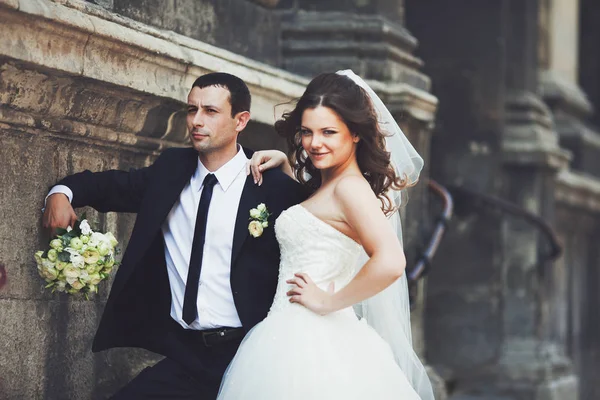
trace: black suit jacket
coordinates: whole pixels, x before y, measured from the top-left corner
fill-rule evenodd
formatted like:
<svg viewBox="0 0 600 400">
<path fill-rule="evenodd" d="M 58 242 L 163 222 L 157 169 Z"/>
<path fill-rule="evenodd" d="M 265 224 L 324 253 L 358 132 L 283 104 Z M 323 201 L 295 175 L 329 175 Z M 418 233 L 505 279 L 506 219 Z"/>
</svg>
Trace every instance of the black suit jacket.
<svg viewBox="0 0 600 400">
<path fill-rule="evenodd" d="M 90 206 L 101 212 L 113 211 L 137 213 L 137 217 L 126 252 L 117 271 L 103 315 L 93 343 L 93 352 L 115 347 L 139 347 L 168 356 L 165 338 L 173 322 L 170 316 L 171 294 L 165 261 L 163 237 L 161 226 L 184 187 L 189 181 L 197 166 L 198 154 L 193 148 L 172 148 L 163 152 L 151 166 L 126 172 L 114 170 L 96 173 L 86 171 L 66 177 L 58 183 L 68 186 L 73 192 L 72 207 Z M 251 175 L 247 178 L 238 209 L 230 211 L 237 213 L 233 244 L 230 281 L 234 300 L 243 327 L 246 331 L 265 318 L 273 300 L 277 283 L 280 254 L 274 231 L 274 222 L 282 211 L 306 199 L 306 193 L 300 185 L 279 170 L 269 170 L 264 175 L 264 182 L 260 187 L 255 185 Z M 259 238 L 253 238 L 248 232 L 249 210 L 264 202 L 271 213 L 269 226 Z"/>
</svg>

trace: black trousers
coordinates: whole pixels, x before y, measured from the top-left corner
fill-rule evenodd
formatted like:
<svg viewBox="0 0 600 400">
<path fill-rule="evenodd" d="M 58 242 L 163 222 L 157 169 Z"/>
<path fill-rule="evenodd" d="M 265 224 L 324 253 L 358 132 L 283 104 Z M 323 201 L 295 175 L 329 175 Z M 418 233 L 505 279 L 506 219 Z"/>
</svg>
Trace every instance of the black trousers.
<svg viewBox="0 0 600 400">
<path fill-rule="evenodd" d="M 223 375 L 227 367 L 234 356 L 243 338 L 234 339 L 226 342 L 206 346 L 199 332 L 183 329 L 177 324 L 173 322 L 173 327 L 165 339 L 166 358 L 151 367 L 145 369 L 110 399 L 117 400 L 136 400 L 140 399 L 167 400 L 192 399 L 199 400 L 212 400 L 216 399 Z"/>
</svg>

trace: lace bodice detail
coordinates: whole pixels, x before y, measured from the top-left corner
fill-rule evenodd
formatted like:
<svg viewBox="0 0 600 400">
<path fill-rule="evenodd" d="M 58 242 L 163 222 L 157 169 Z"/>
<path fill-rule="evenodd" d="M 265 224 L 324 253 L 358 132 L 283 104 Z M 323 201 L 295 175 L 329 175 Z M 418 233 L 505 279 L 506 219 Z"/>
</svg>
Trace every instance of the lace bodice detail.
<svg viewBox="0 0 600 400">
<path fill-rule="evenodd" d="M 358 267 L 358 258 L 362 247 L 353 240 L 314 215 L 301 205 L 295 205 L 281 213 L 275 224 L 275 233 L 280 246 L 281 258 L 277 290 L 271 312 L 283 309 L 291 305 L 286 293 L 292 287 L 285 282 L 299 272 L 307 273 L 314 282 L 325 291 L 331 282 L 334 282 L 336 291 L 348 284 L 355 274 Z"/>
</svg>

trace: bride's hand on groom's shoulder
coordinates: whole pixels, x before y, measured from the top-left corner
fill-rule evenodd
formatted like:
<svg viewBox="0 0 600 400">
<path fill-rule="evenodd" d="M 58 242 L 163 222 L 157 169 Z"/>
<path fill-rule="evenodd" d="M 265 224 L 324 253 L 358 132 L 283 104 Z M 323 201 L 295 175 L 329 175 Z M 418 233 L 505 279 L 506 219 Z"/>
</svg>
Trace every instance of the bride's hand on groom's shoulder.
<svg viewBox="0 0 600 400">
<path fill-rule="evenodd" d="M 46 201 L 46 205 L 43 216 L 43 226 L 51 230 L 53 235 L 57 228 L 66 228 L 69 226 L 73 227 L 77 220 L 77 216 L 74 211 L 67 196 L 61 193 L 57 193 L 48 197 Z"/>
<path fill-rule="evenodd" d="M 289 284 L 295 286 L 287 292 L 290 302 L 300 304 L 314 312 L 320 315 L 326 315 L 336 310 L 335 309 L 333 303 L 334 283 L 329 284 L 328 291 L 321 290 L 306 273 L 297 273 L 294 278 L 286 281 Z"/>
<path fill-rule="evenodd" d="M 288 162 L 287 157 L 284 153 L 278 150 L 263 150 L 254 152 L 252 157 L 247 164 L 247 175 L 252 174 L 255 184 L 261 185 L 263 181 L 262 174 L 267 170 L 275 168 L 282 168 L 283 172 L 287 174 L 293 178 L 293 172 Z"/>
</svg>

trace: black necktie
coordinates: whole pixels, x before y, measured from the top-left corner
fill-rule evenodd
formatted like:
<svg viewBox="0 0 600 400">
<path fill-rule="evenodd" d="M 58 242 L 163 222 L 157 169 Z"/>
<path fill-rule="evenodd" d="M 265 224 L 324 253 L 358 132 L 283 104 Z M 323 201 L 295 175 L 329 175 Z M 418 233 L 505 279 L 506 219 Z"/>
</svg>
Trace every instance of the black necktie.
<svg viewBox="0 0 600 400">
<path fill-rule="evenodd" d="M 188 273 L 187 277 L 184 297 L 183 314 L 183 320 L 189 325 L 197 318 L 197 300 L 198 290 L 206 231 L 206 225 L 208 212 L 214 186 L 218 182 L 214 174 L 208 174 L 204 179 L 202 191 L 197 214 Z"/>
</svg>

